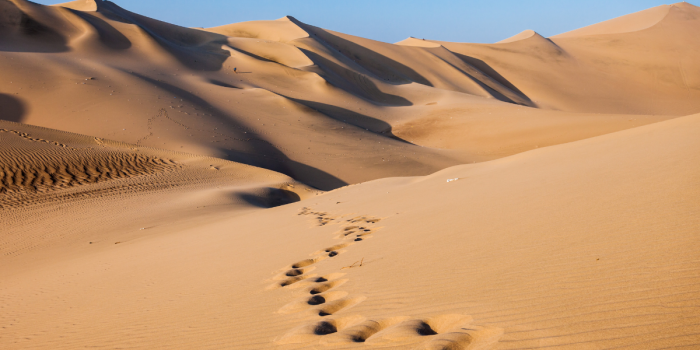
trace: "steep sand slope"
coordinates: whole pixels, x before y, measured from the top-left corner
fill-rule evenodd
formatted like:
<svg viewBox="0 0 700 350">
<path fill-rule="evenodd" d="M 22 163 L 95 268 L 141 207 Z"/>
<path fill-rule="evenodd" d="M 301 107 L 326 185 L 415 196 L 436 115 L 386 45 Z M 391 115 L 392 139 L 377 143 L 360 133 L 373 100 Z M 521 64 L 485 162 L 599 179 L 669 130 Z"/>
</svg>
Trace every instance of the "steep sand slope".
<svg viewBox="0 0 700 350">
<path fill-rule="evenodd" d="M 568 142 L 655 122 L 700 110 L 692 80 L 695 61 L 690 60 L 682 66 L 690 88 L 660 87 L 653 98 L 648 96 L 650 88 L 633 80 L 620 81 L 597 73 L 597 53 L 587 65 L 567 52 L 556 45 L 541 36 L 494 46 L 474 46 L 510 66 L 503 69 L 477 54 L 465 53 L 448 45 L 392 45 L 321 29 L 287 16 L 275 21 L 246 22 L 204 30 L 179 27 L 135 14 L 106 1 L 76 1 L 60 6 L 46 7 L 22 0 L 1 0 L 4 17 L 0 17 L 0 106 L 7 111 L 0 118 L 145 146 L 205 155 L 270 169 L 325 190 L 383 177 L 425 175 L 453 165 L 489 160 L 552 144 Z M 653 70 L 628 63 L 630 55 L 640 52 L 607 46 L 612 62 L 629 68 L 627 75 L 655 74 L 661 79 L 670 79 L 666 55 Z M 652 48 L 669 36 L 690 37 L 697 23 L 690 19 L 647 40 L 644 34 L 630 44 Z M 682 40 L 667 45 L 698 46 Z M 561 109 L 555 111 L 521 106 Z M 595 114 L 571 113 L 590 110 Z"/>
<path fill-rule="evenodd" d="M 614 348 L 693 348 L 700 345 L 696 333 L 699 325 L 697 235 L 700 223 L 698 195 L 700 114 L 599 137 L 534 151 L 485 163 L 453 167 L 427 177 L 378 180 L 337 190 L 306 201 L 181 230 L 167 225 L 155 225 L 158 233 L 119 244 L 79 242 L 80 251 L 67 260 L 43 253 L 44 264 L 33 268 L 15 266 L 24 256 L 3 257 L 0 287 L 2 305 L 0 342 L 5 349 L 67 349 L 89 346 L 141 348 L 261 349 L 354 348 L 419 349 Z"/>
</svg>

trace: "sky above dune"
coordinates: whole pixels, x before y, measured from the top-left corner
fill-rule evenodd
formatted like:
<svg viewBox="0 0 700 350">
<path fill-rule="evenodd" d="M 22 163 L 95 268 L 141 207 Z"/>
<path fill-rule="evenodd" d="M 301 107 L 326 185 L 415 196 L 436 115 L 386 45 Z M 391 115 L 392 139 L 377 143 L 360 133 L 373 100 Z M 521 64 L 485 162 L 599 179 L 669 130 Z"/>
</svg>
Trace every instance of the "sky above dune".
<svg viewBox="0 0 700 350">
<path fill-rule="evenodd" d="M 658 0 L 596 0 L 578 1 L 538 0 L 528 1 L 506 0 L 479 1 L 449 0 L 420 1 L 416 0 L 393 1 L 359 0 L 352 1 L 288 0 L 235 1 L 215 0 L 199 1 L 185 0 L 121 0 L 115 2 L 122 7 L 137 13 L 187 27 L 209 27 L 244 21 L 274 19 L 290 15 L 308 24 L 349 34 L 387 42 L 397 42 L 410 36 L 445 41 L 491 43 L 499 41 L 527 29 L 532 29 L 545 36 L 551 36 L 609 19 L 663 4 Z M 52 0 L 34 1 L 45 5 L 59 3 Z M 689 3 L 700 6 L 700 0 L 696 0 Z"/>
</svg>

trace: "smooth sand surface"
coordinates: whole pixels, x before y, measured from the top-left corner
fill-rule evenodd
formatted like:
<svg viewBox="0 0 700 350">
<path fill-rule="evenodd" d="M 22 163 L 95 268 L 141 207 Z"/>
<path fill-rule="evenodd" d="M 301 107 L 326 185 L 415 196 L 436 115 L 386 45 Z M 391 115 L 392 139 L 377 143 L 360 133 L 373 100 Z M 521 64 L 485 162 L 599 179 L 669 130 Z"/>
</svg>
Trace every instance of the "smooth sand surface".
<svg viewBox="0 0 700 350">
<path fill-rule="evenodd" d="M 414 37 L 392 45 L 315 27 L 289 16 L 277 20 L 244 22 L 208 29 L 184 28 L 132 13 L 108 1 L 80 0 L 48 7 L 22 0 L 0 0 L 0 349 L 533 349 L 656 349 L 700 347 L 700 260 L 700 113 L 700 9 L 685 3 L 661 6 L 549 38 L 528 30 L 495 44 L 452 43 Z"/>
</svg>

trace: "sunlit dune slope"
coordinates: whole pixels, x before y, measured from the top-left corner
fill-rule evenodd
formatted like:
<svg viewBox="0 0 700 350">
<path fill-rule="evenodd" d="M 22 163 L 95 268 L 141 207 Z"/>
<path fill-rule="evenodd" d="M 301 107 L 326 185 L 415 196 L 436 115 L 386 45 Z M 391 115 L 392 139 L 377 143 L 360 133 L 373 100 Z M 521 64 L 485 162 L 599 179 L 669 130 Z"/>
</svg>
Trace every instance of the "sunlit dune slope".
<svg viewBox="0 0 700 350">
<path fill-rule="evenodd" d="M 0 318 L 6 326 L 0 339 L 6 347 L 66 349 L 85 345 L 184 348 L 282 349 L 331 348 L 439 349 L 602 348 L 697 347 L 698 339 L 693 335 L 698 326 L 697 275 L 698 180 L 699 114 L 608 135 L 534 151 L 480 164 L 456 166 L 426 177 L 384 179 L 344 188 L 298 203 L 182 228 L 162 223 L 151 228 L 151 235 L 120 242 L 74 242 L 72 259 L 52 262 L 56 255 L 44 255 L 41 267 L 4 270 L 0 299 L 6 301 Z"/>
</svg>

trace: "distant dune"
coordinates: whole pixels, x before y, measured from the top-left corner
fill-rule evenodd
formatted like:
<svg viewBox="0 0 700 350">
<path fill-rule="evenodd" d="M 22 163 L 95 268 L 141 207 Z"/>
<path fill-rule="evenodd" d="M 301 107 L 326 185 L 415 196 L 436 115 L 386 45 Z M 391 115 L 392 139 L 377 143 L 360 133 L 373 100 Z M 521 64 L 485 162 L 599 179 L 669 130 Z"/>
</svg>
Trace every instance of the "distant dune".
<svg viewBox="0 0 700 350">
<path fill-rule="evenodd" d="M 26 0 L 0 0 L 0 335 L 0 349 L 128 348 L 133 349 L 607 349 L 698 348 L 700 214 L 700 8 L 684 3 L 660 6 L 547 38 L 530 29 L 493 44 L 458 43 L 411 37 L 393 45 L 315 27 L 294 17 L 237 23 L 213 28 L 185 28 L 133 13 L 110 1 L 80 0 L 46 7 Z"/>
</svg>

